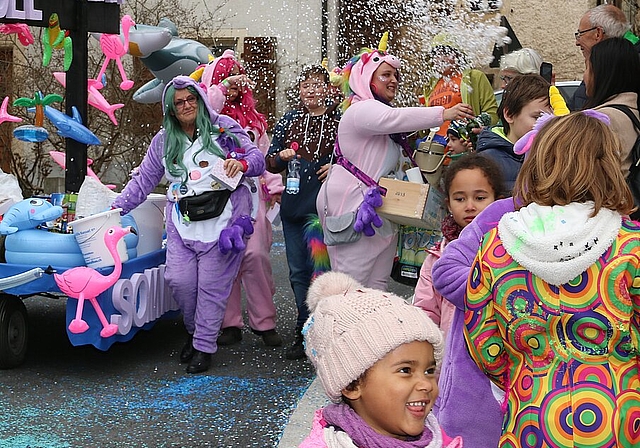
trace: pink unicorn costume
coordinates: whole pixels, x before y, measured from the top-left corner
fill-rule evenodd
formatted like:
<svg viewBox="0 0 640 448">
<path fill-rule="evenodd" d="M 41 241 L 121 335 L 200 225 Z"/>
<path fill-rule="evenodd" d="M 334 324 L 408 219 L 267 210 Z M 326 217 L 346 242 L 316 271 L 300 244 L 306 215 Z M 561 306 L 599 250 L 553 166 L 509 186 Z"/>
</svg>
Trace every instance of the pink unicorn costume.
<svg viewBox="0 0 640 448">
<path fill-rule="evenodd" d="M 193 348 L 205 353 L 216 353 L 217 347 L 216 340 L 221 327 L 229 295 L 243 258 L 244 243 L 239 241 L 233 248 L 226 247 L 224 236 L 231 230 L 238 230 L 238 223 L 247 220 L 256 207 L 248 178 L 260 175 L 265 169 L 264 157 L 238 123 L 226 116 L 217 114 L 210 106 L 205 92 L 194 80 L 186 76 L 178 76 L 168 84 L 162 97 L 164 105 L 167 88 L 173 84 L 178 88 L 193 87 L 205 106 L 214 127 L 225 129 L 214 141 L 227 157 L 233 154 L 247 165 L 243 180 L 232 193 L 221 215 L 207 220 L 184 222 L 176 204 L 183 197 L 210 191 L 213 187 L 209 174 L 218 156 L 201 150 L 201 137 L 194 140 L 184 152 L 182 160 L 189 173 L 188 180 L 178 179 L 169 173 L 165 159 L 165 142 L 166 132 L 164 128 L 155 135 L 145 156 L 136 173 L 112 204 L 127 213 L 142 203 L 165 176 L 171 183 L 167 193 L 166 220 L 167 246 L 165 278 L 183 314 L 184 323 L 188 333 L 193 335 Z M 245 241 L 250 232 L 246 230 L 240 233 Z M 232 135 L 237 139 L 239 147 L 233 142 Z"/>
<path fill-rule="evenodd" d="M 243 328 L 241 296 L 241 285 L 245 290 L 250 328 L 260 331 L 273 330 L 276 326 L 276 308 L 272 298 L 276 291 L 270 259 L 270 251 L 272 244 L 272 223 L 266 218 L 267 206 L 273 196 L 281 194 L 284 189 L 281 175 L 276 175 L 265 170 L 258 178 L 259 205 L 255 219 L 253 235 L 248 242 L 238 275 L 234 282 L 221 328 L 235 327 Z M 222 82 L 230 73 L 232 67 L 236 66 L 243 75 L 246 70 L 237 62 L 233 50 L 226 50 L 221 56 L 208 64 L 203 71 L 202 82 L 207 88 L 207 95 L 212 108 L 219 113 L 230 108 L 225 106 L 227 88 Z M 237 120 L 245 129 L 263 155 L 266 155 L 270 145 L 270 140 L 266 133 L 266 121 L 254 122 L 241 113 L 236 113 Z M 256 117 L 260 116 L 250 101 L 250 106 Z M 243 99 L 249 95 L 238 93 Z"/>
<path fill-rule="evenodd" d="M 344 78 L 349 67 L 347 97 L 342 106 L 346 108 L 338 127 L 338 140 L 343 156 L 377 182 L 382 177 L 394 174 L 399 167 L 402 147 L 391 138 L 389 134 L 410 132 L 440 126 L 443 122 L 444 107 L 409 107 L 395 108 L 375 98 L 370 86 L 374 72 L 384 62 L 397 69 L 401 66 L 398 58 L 379 50 L 371 50 L 352 59 L 343 72 Z M 367 287 L 386 290 L 397 246 L 397 226 L 383 217 L 383 225 L 370 237 L 362 235 L 359 241 L 327 247 L 332 269 L 347 273 Z M 339 216 L 358 209 L 368 188 L 346 169 L 337 164 L 333 166 L 317 197 L 317 208 L 325 233 L 324 210 L 327 216 Z"/>
</svg>

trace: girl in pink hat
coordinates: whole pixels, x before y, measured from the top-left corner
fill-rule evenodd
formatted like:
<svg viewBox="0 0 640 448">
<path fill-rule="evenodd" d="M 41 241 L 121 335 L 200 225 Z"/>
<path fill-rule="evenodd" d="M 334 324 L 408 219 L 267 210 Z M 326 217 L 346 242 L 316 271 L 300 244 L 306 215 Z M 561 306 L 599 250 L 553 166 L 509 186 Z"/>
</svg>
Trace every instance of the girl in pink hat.
<svg viewBox="0 0 640 448">
<path fill-rule="evenodd" d="M 442 107 L 396 107 L 391 106 L 398 90 L 400 60 L 382 49 L 366 49 L 350 60 L 341 72 L 341 85 L 346 98 L 342 104 L 344 114 L 339 124 L 337 141 L 342 155 L 331 168 L 329 174 L 318 195 L 317 208 L 326 236 L 327 230 L 327 217 L 337 217 L 359 212 L 366 197 L 369 204 L 377 202 L 370 199 L 377 194 L 377 189 L 368 187 L 345 166 L 353 165 L 377 182 L 381 177 L 394 176 L 398 172 L 403 152 L 410 151 L 407 140 L 406 133 L 442 125 L 443 121 L 473 117 L 470 105 L 460 103 L 449 110 Z M 347 242 L 329 245 L 328 250 L 332 269 L 349 274 L 365 286 L 380 289 L 386 289 L 397 245 L 397 226 L 386 219 L 377 217 L 365 223 L 360 215 L 353 225 L 355 230 L 364 230 Z M 364 229 L 359 227 L 354 224 L 364 224 Z M 373 229 L 370 224 L 374 224 L 377 228 Z"/>
<path fill-rule="evenodd" d="M 281 176 L 264 171 L 253 186 L 258 189 L 260 201 L 254 228 L 254 233 L 248 242 L 238 276 L 235 281 L 228 301 L 218 345 L 229 345 L 239 342 L 242 338 L 243 325 L 241 299 L 241 286 L 245 289 L 250 328 L 256 334 L 261 336 L 267 346 L 281 346 L 282 339 L 276 330 L 276 310 L 273 300 L 275 290 L 270 259 L 270 250 L 272 243 L 272 230 L 271 223 L 266 216 L 266 211 L 279 201 L 283 188 Z M 251 88 L 253 84 L 247 76 L 244 67 L 236 60 L 233 50 L 226 50 L 221 57 L 214 60 L 205 67 L 202 76 L 202 82 L 208 87 L 207 94 L 211 105 L 215 110 L 236 120 L 246 131 L 265 156 L 270 143 L 267 133 L 267 124 L 265 116 L 257 111 Z"/>
</svg>

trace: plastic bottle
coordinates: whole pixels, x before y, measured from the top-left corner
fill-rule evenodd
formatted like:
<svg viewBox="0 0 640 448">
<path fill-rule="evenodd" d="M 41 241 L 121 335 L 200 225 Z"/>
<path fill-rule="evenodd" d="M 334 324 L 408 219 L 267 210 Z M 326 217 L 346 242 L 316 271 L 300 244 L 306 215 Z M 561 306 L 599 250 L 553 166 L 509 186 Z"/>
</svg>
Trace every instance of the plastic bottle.
<svg viewBox="0 0 640 448">
<path fill-rule="evenodd" d="M 288 171 L 286 183 L 286 192 L 289 194 L 298 194 L 300 185 L 300 162 L 296 155 L 288 164 Z M 298 146 L 295 142 L 291 144 L 291 149 L 298 150 Z"/>
</svg>

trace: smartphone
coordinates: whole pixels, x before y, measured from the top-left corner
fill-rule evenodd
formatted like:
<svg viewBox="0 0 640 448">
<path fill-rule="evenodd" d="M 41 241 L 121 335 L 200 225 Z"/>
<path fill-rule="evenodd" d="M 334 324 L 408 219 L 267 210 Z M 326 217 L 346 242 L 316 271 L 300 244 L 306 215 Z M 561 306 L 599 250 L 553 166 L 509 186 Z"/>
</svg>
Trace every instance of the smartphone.
<svg viewBox="0 0 640 448">
<path fill-rule="evenodd" d="M 540 69 L 540 75 L 546 80 L 550 83 L 552 83 L 552 78 L 553 66 L 552 64 L 547 62 L 543 62 Z"/>
</svg>

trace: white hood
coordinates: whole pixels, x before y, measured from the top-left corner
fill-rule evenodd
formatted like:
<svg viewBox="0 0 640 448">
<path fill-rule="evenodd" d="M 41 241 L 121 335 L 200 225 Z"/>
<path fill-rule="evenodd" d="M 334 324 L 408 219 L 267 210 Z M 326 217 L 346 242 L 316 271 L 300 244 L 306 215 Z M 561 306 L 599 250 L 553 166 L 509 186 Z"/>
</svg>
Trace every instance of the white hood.
<svg viewBox="0 0 640 448">
<path fill-rule="evenodd" d="M 619 232 L 622 222 L 621 215 L 617 212 L 603 208 L 593 217 L 589 217 L 593 210 L 593 202 L 575 203 L 564 206 L 541 206 L 534 203 L 515 212 L 505 214 L 499 222 L 498 231 L 504 247 L 511 257 L 523 267 L 550 284 L 557 286 L 568 282 L 587 270 L 609 248 Z"/>
</svg>

